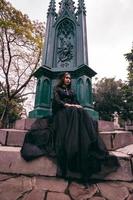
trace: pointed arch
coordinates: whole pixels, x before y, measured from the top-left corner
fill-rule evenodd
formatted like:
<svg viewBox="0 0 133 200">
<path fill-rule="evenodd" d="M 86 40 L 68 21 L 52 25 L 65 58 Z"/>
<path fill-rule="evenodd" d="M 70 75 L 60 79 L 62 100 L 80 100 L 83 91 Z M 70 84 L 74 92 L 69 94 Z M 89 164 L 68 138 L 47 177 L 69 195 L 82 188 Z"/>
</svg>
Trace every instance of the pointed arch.
<svg viewBox="0 0 133 200">
<path fill-rule="evenodd" d="M 41 88 L 40 89 L 41 81 L 42 80 L 38 79 L 36 89 L 36 93 L 35 104 L 35 108 L 38 104 L 39 105 L 40 94 Z"/>
<path fill-rule="evenodd" d="M 88 78 L 86 81 L 86 98 L 88 103 L 91 104 L 92 104 L 92 85 L 90 80 Z"/>
<path fill-rule="evenodd" d="M 49 105 L 50 101 L 49 103 L 50 95 L 50 87 L 51 89 L 50 85 L 50 81 L 48 79 L 44 79 L 43 81 L 42 79 L 42 87 L 41 92 L 41 96 L 40 101 L 41 99 L 41 104 L 44 104 Z"/>
<path fill-rule="evenodd" d="M 56 46 L 55 44 L 56 49 L 55 49 L 56 51 L 55 56 L 56 54 L 55 65 L 56 67 L 61 68 L 72 68 L 76 65 L 75 60 L 75 56 L 76 38 L 76 32 L 75 23 L 74 25 L 73 21 L 66 17 L 62 20 L 60 22 L 57 26 L 56 31 Z"/>
<path fill-rule="evenodd" d="M 84 101 L 84 83 L 82 79 L 80 78 L 77 82 L 77 97 L 80 103 L 83 103 Z"/>
</svg>

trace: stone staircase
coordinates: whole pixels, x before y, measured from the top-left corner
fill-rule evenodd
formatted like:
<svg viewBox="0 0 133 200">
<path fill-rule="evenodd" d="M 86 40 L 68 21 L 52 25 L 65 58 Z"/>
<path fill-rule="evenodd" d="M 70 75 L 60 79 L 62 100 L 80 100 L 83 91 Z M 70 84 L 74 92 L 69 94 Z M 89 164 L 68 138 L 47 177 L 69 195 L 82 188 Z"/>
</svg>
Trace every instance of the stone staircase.
<svg viewBox="0 0 133 200">
<path fill-rule="evenodd" d="M 47 120 L 43 119 L 38 121 L 34 119 L 23 119 L 16 122 L 14 129 L 1 129 L 0 132 L 0 200 L 72 200 L 70 199 L 79 200 L 88 200 L 86 199 L 95 200 L 133 200 L 133 133 L 131 129 L 130 131 L 119 129 L 121 130 L 114 130 L 113 123 L 109 122 L 99 121 L 99 128 L 100 134 L 104 141 L 110 153 L 115 155 L 119 158 L 120 167 L 117 171 L 112 173 L 105 177 L 102 176 L 102 174 L 97 174 L 91 178 L 92 184 L 86 188 L 79 183 L 61 179 L 57 178 L 56 175 L 57 170 L 56 161 L 46 157 L 42 157 L 37 159 L 33 161 L 27 162 L 22 159 L 20 155 L 20 150 L 23 143 L 24 137 L 26 133 L 29 129 L 36 129 L 39 127 L 43 128 L 47 126 Z"/>
</svg>

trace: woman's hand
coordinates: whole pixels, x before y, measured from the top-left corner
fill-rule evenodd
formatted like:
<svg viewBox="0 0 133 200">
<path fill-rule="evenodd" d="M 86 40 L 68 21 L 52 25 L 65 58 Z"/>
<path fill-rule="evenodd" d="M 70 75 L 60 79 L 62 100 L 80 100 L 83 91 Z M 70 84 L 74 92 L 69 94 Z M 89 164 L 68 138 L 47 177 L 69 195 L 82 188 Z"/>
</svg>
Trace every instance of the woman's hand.
<svg viewBox="0 0 133 200">
<path fill-rule="evenodd" d="M 65 106 L 70 107 L 83 108 L 81 105 L 75 104 L 71 104 L 65 103 Z"/>
<path fill-rule="evenodd" d="M 71 107 L 73 105 L 68 103 L 67 103 L 63 104 L 67 107 Z"/>
<path fill-rule="evenodd" d="M 75 107 L 79 108 L 83 108 L 81 105 L 75 104 Z"/>
</svg>

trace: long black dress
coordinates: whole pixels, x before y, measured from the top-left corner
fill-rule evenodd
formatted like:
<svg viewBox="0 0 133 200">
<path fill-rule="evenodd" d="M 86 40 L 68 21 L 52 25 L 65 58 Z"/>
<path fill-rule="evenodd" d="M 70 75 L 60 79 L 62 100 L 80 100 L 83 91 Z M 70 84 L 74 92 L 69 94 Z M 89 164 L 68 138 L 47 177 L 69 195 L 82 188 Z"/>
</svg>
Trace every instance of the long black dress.
<svg viewBox="0 0 133 200">
<path fill-rule="evenodd" d="M 110 156 L 98 132 L 97 121 L 93 120 L 86 111 L 82 108 L 70 107 L 66 107 L 64 103 L 74 104 L 78 104 L 74 93 L 71 89 L 67 89 L 67 88 L 63 86 L 61 87 L 56 87 L 54 91 L 54 95 L 52 108 L 53 110 L 53 121 L 52 125 L 43 130 L 32 130 L 26 135 L 23 146 L 21 150 L 21 154 L 24 159 L 28 161 L 40 156 L 49 156 L 54 157 L 56 156 L 58 168 L 58 175 L 60 176 L 67 177 L 75 173 L 80 174 L 82 178 L 87 178 L 94 174 L 99 172 L 104 169 L 108 173 L 116 170 L 119 165 L 116 157 Z"/>
</svg>

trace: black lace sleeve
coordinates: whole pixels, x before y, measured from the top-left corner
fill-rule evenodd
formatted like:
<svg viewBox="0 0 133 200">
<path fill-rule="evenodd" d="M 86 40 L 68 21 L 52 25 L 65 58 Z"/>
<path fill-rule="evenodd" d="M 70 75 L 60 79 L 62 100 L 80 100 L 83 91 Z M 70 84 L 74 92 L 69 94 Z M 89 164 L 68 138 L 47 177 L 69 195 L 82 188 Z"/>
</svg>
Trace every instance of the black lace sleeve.
<svg viewBox="0 0 133 200">
<path fill-rule="evenodd" d="M 55 114 L 59 109 L 60 111 L 60 109 L 65 107 L 65 103 L 61 98 L 60 91 L 58 87 L 54 88 L 53 94 L 52 109 L 53 114 Z"/>
</svg>

